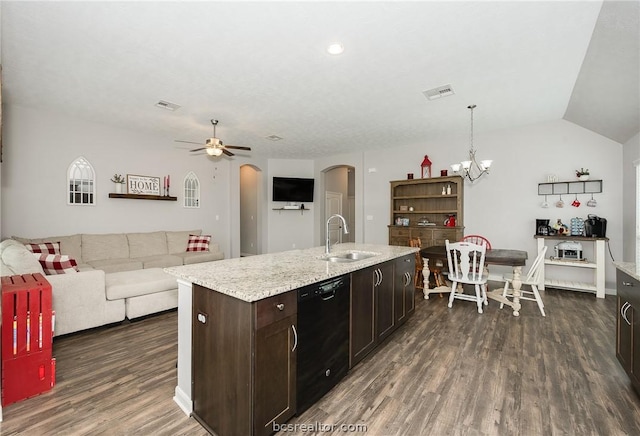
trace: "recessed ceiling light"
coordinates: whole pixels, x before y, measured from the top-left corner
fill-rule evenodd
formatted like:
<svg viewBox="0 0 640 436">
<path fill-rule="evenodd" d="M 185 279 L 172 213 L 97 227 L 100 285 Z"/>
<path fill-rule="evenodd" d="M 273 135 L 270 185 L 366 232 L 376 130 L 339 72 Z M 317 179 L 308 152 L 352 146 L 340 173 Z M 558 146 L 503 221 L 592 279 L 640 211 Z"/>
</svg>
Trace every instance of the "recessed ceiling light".
<svg viewBox="0 0 640 436">
<path fill-rule="evenodd" d="M 327 49 L 328 53 L 332 54 L 333 55 L 342 54 L 344 51 L 344 47 L 342 44 L 338 43 L 334 43 L 334 44 L 329 45 Z"/>
<path fill-rule="evenodd" d="M 270 135 L 265 138 L 272 141 L 278 141 L 283 139 L 283 138 L 276 135 Z"/>
</svg>

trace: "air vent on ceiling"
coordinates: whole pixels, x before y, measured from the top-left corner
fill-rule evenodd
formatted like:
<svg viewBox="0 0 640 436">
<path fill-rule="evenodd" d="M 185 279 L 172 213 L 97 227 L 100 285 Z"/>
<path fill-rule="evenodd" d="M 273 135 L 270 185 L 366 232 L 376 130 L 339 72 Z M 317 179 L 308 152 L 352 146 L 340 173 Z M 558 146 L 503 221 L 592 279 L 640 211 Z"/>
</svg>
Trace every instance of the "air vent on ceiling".
<svg viewBox="0 0 640 436">
<path fill-rule="evenodd" d="M 174 103 L 169 102 L 161 100 L 154 105 L 157 107 L 172 111 L 174 111 L 180 108 L 181 106 Z"/>
<path fill-rule="evenodd" d="M 283 139 L 283 138 L 276 135 L 270 135 L 265 138 L 272 141 L 278 141 Z"/>
<path fill-rule="evenodd" d="M 451 85 L 445 85 L 422 92 L 428 100 L 434 100 L 443 97 L 449 96 L 455 94 Z"/>
</svg>

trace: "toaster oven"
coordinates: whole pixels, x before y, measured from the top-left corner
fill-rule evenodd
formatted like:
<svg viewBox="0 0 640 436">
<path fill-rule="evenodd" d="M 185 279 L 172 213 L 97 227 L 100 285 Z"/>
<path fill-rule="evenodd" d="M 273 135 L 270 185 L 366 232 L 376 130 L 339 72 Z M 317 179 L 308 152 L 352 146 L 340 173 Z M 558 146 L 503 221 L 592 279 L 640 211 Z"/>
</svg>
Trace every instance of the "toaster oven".
<svg viewBox="0 0 640 436">
<path fill-rule="evenodd" d="M 567 241 L 559 243 L 554 247 L 555 253 L 555 258 L 561 260 L 583 260 L 582 244 L 578 242 Z"/>
</svg>

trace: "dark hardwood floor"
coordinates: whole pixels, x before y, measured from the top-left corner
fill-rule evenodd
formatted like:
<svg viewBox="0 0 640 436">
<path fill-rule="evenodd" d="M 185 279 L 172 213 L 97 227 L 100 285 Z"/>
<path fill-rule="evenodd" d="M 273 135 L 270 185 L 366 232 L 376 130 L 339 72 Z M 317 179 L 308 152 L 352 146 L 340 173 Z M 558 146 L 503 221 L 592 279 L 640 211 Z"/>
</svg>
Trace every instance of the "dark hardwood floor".
<svg viewBox="0 0 640 436">
<path fill-rule="evenodd" d="M 366 358 L 336 387 L 314 406 L 288 423 L 316 426 L 316 431 L 300 427 L 285 434 L 347 434 L 339 425 L 365 425 L 369 435 L 640 435 L 640 401 L 615 357 L 615 297 L 598 300 L 593 295 L 567 291 L 548 290 L 543 293 L 547 318 L 541 316 L 534 302 L 524 302 L 520 318 L 516 318 L 493 300 L 480 316 L 471 302 L 455 301 L 452 309 L 446 308 L 446 298 L 417 299 L 416 314 L 372 355 Z M 186 417 L 172 399 L 176 383 L 177 315 L 175 311 L 138 321 L 57 338 L 54 342 L 54 355 L 57 360 L 57 383 L 52 391 L 5 407 L 0 430 L 1 435 L 206 435 L 195 419 Z"/>
</svg>

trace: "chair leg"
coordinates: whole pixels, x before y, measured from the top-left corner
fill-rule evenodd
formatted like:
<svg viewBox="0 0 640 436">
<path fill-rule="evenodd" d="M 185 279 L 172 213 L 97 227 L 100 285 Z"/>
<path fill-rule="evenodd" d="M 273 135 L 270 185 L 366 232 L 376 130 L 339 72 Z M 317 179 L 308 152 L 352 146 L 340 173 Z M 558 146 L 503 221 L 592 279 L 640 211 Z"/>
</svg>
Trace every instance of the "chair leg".
<svg viewBox="0 0 640 436">
<path fill-rule="evenodd" d="M 478 313 L 480 314 L 484 313 L 482 308 L 483 304 L 482 292 L 480 288 L 480 285 L 476 284 L 477 285 L 474 285 L 476 296 L 476 301 L 478 309 Z"/>
<path fill-rule="evenodd" d="M 543 317 L 547 317 L 546 316 L 544 309 L 544 305 L 536 285 L 531 285 L 534 295 L 540 311 Z"/>
<path fill-rule="evenodd" d="M 482 295 L 485 307 L 487 304 L 488 306 L 487 290 L 487 286 L 488 285 L 484 284 L 481 289 L 482 289 Z"/>
<path fill-rule="evenodd" d="M 455 292 L 457 285 L 457 283 L 456 282 L 452 282 L 452 287 L 449 299 L 448 306 L 450 308 L 452 308 L 453 301 L 455 297 Z"/>
</svg>

